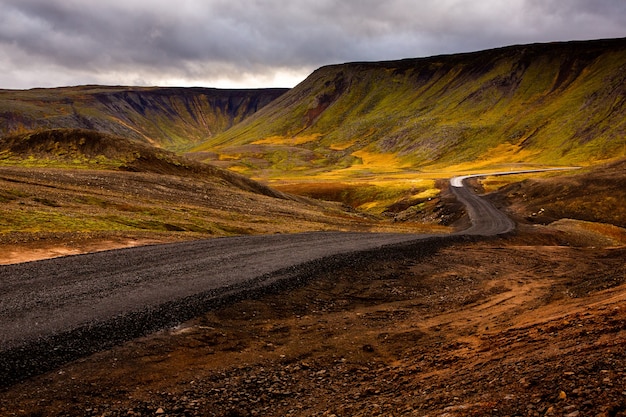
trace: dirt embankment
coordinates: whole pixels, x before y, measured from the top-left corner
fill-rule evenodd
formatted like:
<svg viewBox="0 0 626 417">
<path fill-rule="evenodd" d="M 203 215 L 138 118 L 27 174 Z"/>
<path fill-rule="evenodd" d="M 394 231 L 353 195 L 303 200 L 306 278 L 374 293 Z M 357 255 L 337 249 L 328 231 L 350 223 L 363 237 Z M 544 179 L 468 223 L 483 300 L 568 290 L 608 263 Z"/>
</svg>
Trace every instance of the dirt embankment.
<svg viewBox="0 0 626 417">
<path fill-rule="evenodd" d="M 508 208 L 510 213 L 514 214 L 517 220 L 534 224 L 547 224 L 565 218 L 593 222 L 611 224 L 622 228 L 626 227 L 626 159 L 622 159 L 607 164 L 586 169 L 571 175 L 550 176 L 545 178 L 531 178 L 504 187 L 492 196 L 492 200 L 499 204 Z"/>
</svg>

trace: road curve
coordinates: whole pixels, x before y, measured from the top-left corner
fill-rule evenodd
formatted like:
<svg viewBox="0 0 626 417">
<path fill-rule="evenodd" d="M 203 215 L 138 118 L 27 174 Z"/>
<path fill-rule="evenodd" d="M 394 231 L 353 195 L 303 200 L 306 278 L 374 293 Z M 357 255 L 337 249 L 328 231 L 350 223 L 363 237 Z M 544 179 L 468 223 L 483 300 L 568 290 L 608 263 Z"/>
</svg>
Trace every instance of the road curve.
<svg viewBox="0 0 626 417">
<path fill-rule="evenodd" d="M 531 169 L 473 174 L 454 177 L 450 179 L 451 190 L 458 200 L 465 205 L 471 224 L 469 228 L 455 234 L 475 236 L 491 236 L 508 233 L 515 228 L 515 223 L 507 216 L 502 212 L 497 209 L 489 202 L 478 196 L 472 192 L 464 185 L 464 181 L 471 178 L 491 176 L 497 176 L 534 173 L 556 171 L 573 170 L 580 169 L 580 167 L 562 167 L 558 168 Z"/>
<path fill-rule="evenodd" d="M 485 200 L 463 187 L 463 178 L 453 180 L 453 192 L 467 207 L 472 226 L 467 230 L 450 235 L 425 235 L 325 232 L 263 236 L 245 236 L 130 248 L 10 265 L 0 265 L 0 387 L 9 385 L 31 375 L 47 371 L 63 363 L 123 341 L 172 325 L 199 315 L 222 303 L 276 287 L 285 288 L 297 282 L 334 268 L 401 254 L 415 257 L 467 235 L 493 235 L 510 232 L 515 224 Z"/>
</svg>

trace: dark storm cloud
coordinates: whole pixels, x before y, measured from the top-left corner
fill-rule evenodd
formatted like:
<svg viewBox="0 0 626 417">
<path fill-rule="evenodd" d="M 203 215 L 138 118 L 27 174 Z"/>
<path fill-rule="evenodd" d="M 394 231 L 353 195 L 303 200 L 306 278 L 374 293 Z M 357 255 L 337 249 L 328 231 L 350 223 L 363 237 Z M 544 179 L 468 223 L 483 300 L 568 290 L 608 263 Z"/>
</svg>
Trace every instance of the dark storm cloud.
<svg viewBox="0 0 626 417">
<path fill-rule="evenodd" d="M 475 50 L 511 44 L 544 41 L 626 36 L 626 3 L 621 0 L 508 0 L 477 1 L 459 0 L 318 0 L 314 1 L 262 0 L 237 1 L 233 0 L 108 0 L 96 2 L 77 0 L 4 0 L 0 7 L 0 87 L 25 87 L 37 85 L 79 84 L 88 82 L 161 84 L 168 83 L 204 84 L 227 79 L 245 82 L 268 82 L 276 71 L 303 75 L 324 64 L 361 60 L 382 60 Z"/>
</svg>

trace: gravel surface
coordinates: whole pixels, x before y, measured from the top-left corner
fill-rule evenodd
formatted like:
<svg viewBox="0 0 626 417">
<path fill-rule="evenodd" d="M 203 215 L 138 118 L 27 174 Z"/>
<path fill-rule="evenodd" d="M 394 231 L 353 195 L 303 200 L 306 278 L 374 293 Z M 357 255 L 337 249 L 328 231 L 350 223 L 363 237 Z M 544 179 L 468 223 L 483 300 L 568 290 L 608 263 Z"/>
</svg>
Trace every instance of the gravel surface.
<svg viewBox="0 0 626 417">
<path fill-rule="evenodd" d="M 0 415 L 7 416 L 252 416 L 620 416 L 626 415 L 626 324 L 625 248 L 575 248 L 555 245 L 558 236 L 538 236 L 532 239 L 516 236 L 484 242 L 458 242 L 422 253 L 395 251 L 392 258 L 372 258 L 333 268 L 292 289 L 230 303 L 187 322 L 58 367 L 48 373 L 0 391 Z"/>
<path fill-rule="evenodd" d="M 418 251 L 421 244 L 413 243 L 433 238 L 425 235 L 350 233 L 325 232 L 288 235 L 235 237 L 162 245 L 145 246 L 20 264 L 0 266 L 0 309 L 2 313 L 0 346 L 3 352 L 0 362 L 1 379 L 4 385 L 112 344 L 148 333 L 189 319 L 230 300 L 279 285 L 289 285 L 290 280 L 306 280 L 309 276 L 356 259 L 372 257 L 399 249 Z"/>
</svg>

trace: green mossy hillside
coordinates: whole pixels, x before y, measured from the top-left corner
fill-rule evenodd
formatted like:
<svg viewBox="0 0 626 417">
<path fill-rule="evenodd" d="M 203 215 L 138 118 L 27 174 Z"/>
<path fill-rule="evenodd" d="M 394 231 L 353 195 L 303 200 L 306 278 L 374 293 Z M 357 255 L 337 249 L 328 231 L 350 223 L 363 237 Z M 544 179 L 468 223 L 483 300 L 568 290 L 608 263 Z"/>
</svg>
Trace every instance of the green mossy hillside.
<svg viewBox="0 0 626 417">
<path fill-rule="evenodd" d="M 303 82 L 249 118 L 198 146 L 194 151 L 210 153 L 207 159 L 245 173 L 263 178 L 278 178 L 296 175 L 326 175 L 331 171 L 358 175 L 460 166 L 493 166 L 512 163 L 555 164 L 587 164 L 624 155 L 626 150 L 626 39 L 606 40 L 514 46 L 473 53 L 374 63 L 351 63 L 320 68 Z"/>
</svg>

